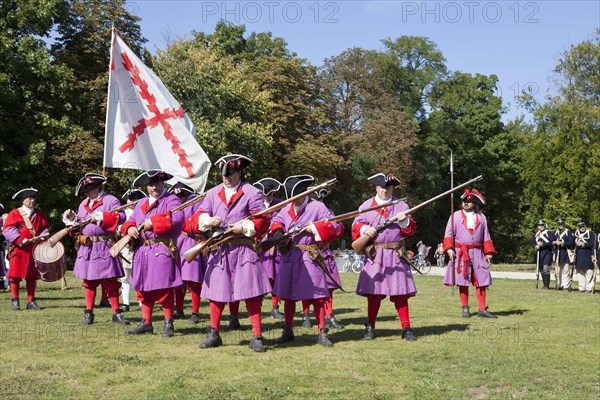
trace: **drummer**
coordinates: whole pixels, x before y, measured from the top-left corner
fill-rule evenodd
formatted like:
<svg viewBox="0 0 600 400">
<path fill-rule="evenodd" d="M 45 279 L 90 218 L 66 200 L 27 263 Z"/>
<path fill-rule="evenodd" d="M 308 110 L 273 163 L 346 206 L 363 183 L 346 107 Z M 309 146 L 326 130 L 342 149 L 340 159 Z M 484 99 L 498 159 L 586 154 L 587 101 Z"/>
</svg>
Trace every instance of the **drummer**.
<svg viewBox="0 0 600 400">
<path fill-rule="evenodd" d="M 68 226 L 88 219 L 92 222 L 84 226 L 79 233 L 75 234 L 77 256 L 74 267 L 74 274 L 83 280 L 86 306 L 84 312 L 83 325 L 91 325 L 94 321 L 94 315 L 93 311 L 97 288 L 101 285 L 108 295 L 112 310 L 112 322 L 128 326 L 130 322 L 123 318 L 123 310 L 119 308 L 119 291 L 121 284 L 118 279 L 125 276 L 119 257 L 111 257 L 109 251 L 113 242 L 113 236 L 118 226 L 126 220 L 124 211 L 115 212 L 109 211 L 120 207 L 120 203 L 117 198 L 105 192 L 104 188 L 107 178 L 101 174 L 87 173 L 80 179 L 75 191 L 76 196 L 85 196 L 84 200 L 80 203 L 77 214 L 72 210 L 66 210 L 63 214 L 63 222 Z"/>
<path fill-rule="evenodd" d="M 4 237 L 9 241 L 10 268 L 7 276 L 9 280 L 12 293 L 12 310 L 20 310 L 19 288 L 21 280 L 25 279 L 28 298 L 26 309 L 42 310 L 35 300 L 36 281 L 40 278 L 34 265 L 33 250 L 35 245 L 47 239 L 49 235 L 49 225 L 47 219 L 40 210 L 35 208 L 37 196 L 37 190 L 33 188 L 25 188 L 12 195 L 12 199 L 21 202 L 21 206 L 10 212 L 2 228 Z"/>
</svg>

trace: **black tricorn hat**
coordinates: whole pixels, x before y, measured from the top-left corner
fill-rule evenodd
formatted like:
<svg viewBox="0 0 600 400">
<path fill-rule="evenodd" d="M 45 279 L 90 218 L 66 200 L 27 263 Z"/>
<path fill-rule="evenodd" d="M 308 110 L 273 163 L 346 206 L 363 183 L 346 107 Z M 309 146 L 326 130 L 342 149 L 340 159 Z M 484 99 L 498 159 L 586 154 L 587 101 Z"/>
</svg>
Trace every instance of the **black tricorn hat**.
<svg viewBox="0 0 600 400">
<path fill-rule="evenodd" d="M 577 227 L 586 227 L 586 225 L 585 221 L 581 220 L 577 223 Z"/>
<path fill-rule="evenodd" d="M 564 218 L 560 217 L 556 220 L 557 225 L 558 224 L 563 224 L 563 226 L 566 222 Z"/>
<path fill-rule="evenodd" d="M 106 177 L 100 174 L 92 173 L 86 173 L 79 181 L 76 187 L 75 191 L 75 195 L 78 196 L 82 195 L 95 188 L 99 186 L 103 183 L 107 181 Z"/>
<path fill-rule="evenodd" d="M 541 225 L 546 226 L 546 223 L 541 219 L 539 219 L 536 223 L 536 224 L 534 225 L 539 226 Z"/>
<path fill-rule="evenodd" d="M 251 159 L 245 156 L 236 154 L 231 154 L 222 157 L 215 162 L 215 166 L 220 169 L 222 176 L 228 176 L 237 171 L 240 171 L 252 163 Z"/>
<path fill-rule="evenodd" d="M 331 194 L 331 191 L 326 189 L 325 187 L 314 192 L 309 195 L 310 197 L 315 199 L 322 200 Z M 307 190 L 312 188 L 308 186 Z"/>
<path fill-rule="evenodd" d="M 387 173 L 378 173 L 368 178 L 368 181 L 371 185 L 384 187 L 391 186 L 396 186 L 400 184 L 400 182 L 394 175 Z"/>
<path fill-rule="evenodd" d="M 134 201 L 139 200 L 147 196 L 144 192 L 138 189 L 132 188 L 127 191 L 123 194 L 122 199 L 124 201 Z"/>
<path fill-rule="evenodd" d="M 266 196 L 273 192 L 277 192 L 280 188 L 282 185 L 282 183 L 272 178 L 263 178 L 252 185 L 256 187 L 256 188 L 262 191 L 262 193 Z"/>
<path fill-rule="evenodd" d="M 172 186 L 169 190 L 169 192 L 177 196 L 178 197 L 183 197 L 191 195 L 195 193 L 194 189 L 191 187 L 183 183 L 179 182 L 176 183 L 176 184 Z"/>
<path fill-rule="evenodd" d="M 309 175 L 297 175 L 295 176 L 291 176 L 286 179 L 283 184 L 285 189 L 286 195 L 288 199 L 293 197 L 307 190 L 309 185 L 314 182 L 314 178 Z"/>
<path fill-rule="evenodd" d="M 32 197 L 36 197 L 36 195 L 38 191 L 31 187 L 29 188 L 23 189 L 13 194 L 12 199 L 21 200 Z"/>
<path fill-rule="evenodd" d="M 161 170 L 150 170 L 145 172 L 144 172 L 137 177 L 136 178 L 131 186 L 138 187 L 142 187 L 153 183 L 160 182 L 164 182 L 174 177 L 172 175 Z"/>
</svg>

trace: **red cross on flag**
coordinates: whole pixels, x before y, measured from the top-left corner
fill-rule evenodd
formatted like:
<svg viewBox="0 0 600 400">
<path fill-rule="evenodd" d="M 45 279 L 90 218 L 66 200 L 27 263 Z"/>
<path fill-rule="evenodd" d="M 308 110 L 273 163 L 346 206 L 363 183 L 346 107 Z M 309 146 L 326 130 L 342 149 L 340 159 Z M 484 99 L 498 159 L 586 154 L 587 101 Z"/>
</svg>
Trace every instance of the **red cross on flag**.
<svg viewBox="0 0 600 400">
<path fill-rule="evenodd" d="M 207 155 L 195 139 L 195 127 L 181 106 L 155 74 L 138 58 L 118 35 L 113 27 L 105 139 L 104 167 L 139 169 L 143 170 L 160 169 L 173 175 L 175 179 L 200 191 L 204 190 L 211 163 Z"/>
</svg>

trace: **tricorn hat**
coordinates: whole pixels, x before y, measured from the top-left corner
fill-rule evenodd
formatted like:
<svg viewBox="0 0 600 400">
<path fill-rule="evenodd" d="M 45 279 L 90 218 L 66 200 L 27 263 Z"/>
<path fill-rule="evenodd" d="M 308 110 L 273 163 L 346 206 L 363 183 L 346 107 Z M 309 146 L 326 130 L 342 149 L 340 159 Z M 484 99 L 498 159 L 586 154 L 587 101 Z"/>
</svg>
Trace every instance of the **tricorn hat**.
<svg viewBox="0 0 600 400">
<path fill-rule="evenodd" d="M 241 171 L 253 161 L 249 158 L 242 155 L 235 154 L 231 154 L 222 157 L 215 162 L 215 166 L 220 169 L 222 176 L 228 176 L 237 171 Z"/>
<path fill-rule="evenodd" d="M 23 189 L 13 194 L 12 199 L 21 200 L 31 197 L 36 197 L 36 195 L 38 191 L 31 187 L 29 188 Z"/>
<path fill-rule="evenodd" d="M 556 220 L 557 225 L 558 224 L 563 224 L 563 226 L 566 222 L 564 218 L 560 217 Z"/>
<path fill-rule="evenodd" d="M 264 195 L 266 196 L 273 192 L 277 192 L 280 188 L 282 185 L 280 182 L 275 179 L 271 178 L 264 178 L 252 184 L 258 189 L 261 190 Z"/>
<path fill-rule="evenodd" d="M 107 181 L 106 177 L 102 175 L 94 173 L 86 173 L 79 181 L 76 187 L 75 191 L 75 195 L 78 196 L 82 195 L 95 188 Z"/>
<path fill-rule="evenodd" d="M 461 196 L 461 200 L 464 202 L 472 202 L 481 206 L 485 206 L 486 202 L 482 194 L 474 188 L 472 190 L 466 189 L 464 193 Z"/>
<path fill-rule="evenodd" d="M 394 175 L 387 173 L 378 173 L 368 178 L 368 181 L 371 185 L 384 187 L 389 186 L 396 186 L 400 184 L 400 182 Z"/>
<path fill-rule="evenodd" d="M 172 175 L 161 170 L 150 170 L 145 172 L 144 172 L 137 177 L 136 178 L 131 186 L 138 187 L 142 187 L 153 183 L 160 182 L 164 182 L 174 177 Z"/>
<path fill-rule="evenodd" d="M 534 225 L 539 226 L 541 225 L 546 226 L 546 223 L 541 219 L 539 219 L 536 223 L 536 224 Z"/>
<path fill-rule="evenodd" d="M 324 200 L 323 199 L 331 194 L 331 191 L 326 189 L 325 187 L 314 192 L 309 195 L 312 199 L 313 198 L 320 200 Z M 308 186 L 307 190 L 312 188 Z"/>
<path fill-rule="evenodd" d="M 128 190 L 123 194 L 122 199 L 124 201 L 134 201 L 139 200 L 145 197 L 147 197 L 145 193 L 142 191 L 138 189 L 133 188 Z"/>
<path fill-rule="evenodd" d="M 581 220 L 577 223 L 577 227 L 586 227 L 586 225 L 585 221 Z"/>
<path fill-rule="evenodd" d="M 172 186 L 169 190 L 169 192 L 177 196 L 178 197 L 183 197 L 191 195 L 195 193 L 194 189 L 191 187 L 183 183 L 179 182 L 176 183 L 176 184 Z"/>
<path fill-rule="evenodd" d="M 286 179 L 283 184 L 285 189 L 286 195 L 288 199 L 293 197 L 307 190 L 309 185 L 314 182 L 314 178 L 309 175 L 297 175 L 295 176 L 291 176 Z"/>
</svg>

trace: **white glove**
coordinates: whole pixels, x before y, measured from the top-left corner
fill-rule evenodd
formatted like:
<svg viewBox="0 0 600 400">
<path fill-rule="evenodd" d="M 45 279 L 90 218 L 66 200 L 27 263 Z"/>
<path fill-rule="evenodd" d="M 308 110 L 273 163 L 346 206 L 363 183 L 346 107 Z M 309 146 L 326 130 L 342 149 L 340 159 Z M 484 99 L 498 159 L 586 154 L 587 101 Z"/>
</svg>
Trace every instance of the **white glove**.
<svg viewBox="0 0 600 400">
<path fill-rule="evenodd" d="M 95 211 L 92 215 L 93 219 L 94 219 L 93 223 L 98 224 L 102 222 L 103 220 L 103 212 L 101 211 Z"/>
<path fill-rule="evenodd" d="M 63 223 L 67 226 L 71 226 L 75 224 L 77 221 L 77 217 L 74 211 L 70 209 L 68 209 L 63 213 L 62 218 Z"/>
</svg>

